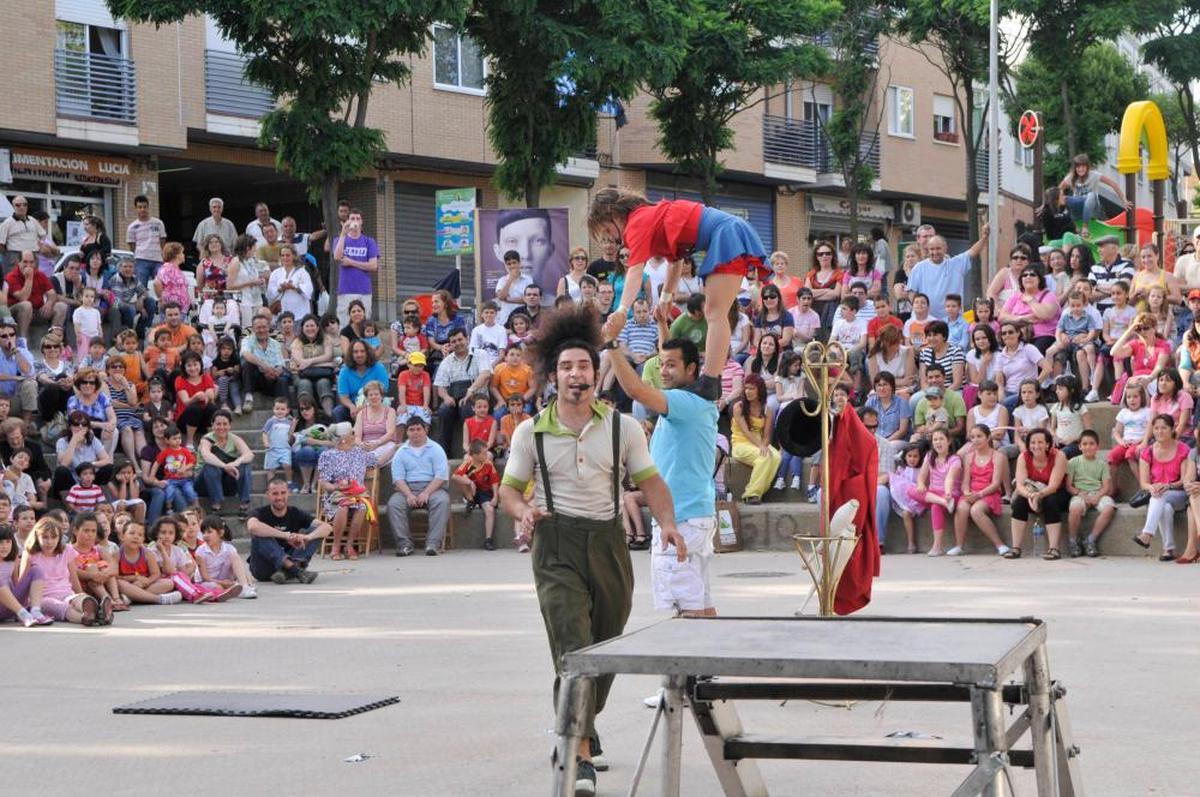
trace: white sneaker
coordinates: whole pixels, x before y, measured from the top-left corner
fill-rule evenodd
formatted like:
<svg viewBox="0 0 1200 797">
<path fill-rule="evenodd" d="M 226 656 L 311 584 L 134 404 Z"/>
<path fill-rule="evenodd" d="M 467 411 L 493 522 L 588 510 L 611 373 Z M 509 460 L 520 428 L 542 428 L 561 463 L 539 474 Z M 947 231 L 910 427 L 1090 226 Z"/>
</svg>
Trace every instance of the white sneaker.
<svg viewBox="0 0 1200 797">
<path fill-rule="evenodd" d="M 784 479 L 780 477 L 776 479 L 773 485 L 773 490 L 781 491 L 785 489 L 785 484 Z"/>
<path fill-rule="evenodd" d="M 945 552 L 947 556 L 961 556 L 965 554 L 961 546 L 955 546 Z"/>
<path fill-rule="evenodd" d="M 249 412 L 253 410 L 253 404 L 254 404 L 252 395 L 247 395 L 244 400 L 243 405 L 243 409 L 245 412 Z"/>
<path fill-rule="evenodd" d="M 789 487 L 793 490 L 797 490 L 801 489 L 801 480 L 799 475 L 793 476 Z"/>
<path fill-rule="evenodd" d="M 1085 397 L 1085 401 L 1089 403 L 1094 402 L 1100 401 L 1100 397 L 1098 392 L 1094 387 Z"/>
<path fill-rule="evenodd" d="M 523 554 L 524 553 L 530 553 L 530 547 L 527 543 L 522 543 L 518 548 L 518 552 Z"/>
<path fill-rule="evenodd" d="M 935 549 L 930 549 L 927 554 L 928 557 L 941 557 L 947 554 L 943 551 Z"/>
<path fill-rule="evenodd" d="M 1003 544 L 998 546 L 996 550 L 998 555 L 1003 556 L 1011 550 L 1009 546 Z"/>
<path fill-rule="evenodd" d="M 242 586 L 240 598 L 245 599 L 253 599 L 257 598 L 256 587 L 253 585 Z"/>
<path fill-rule="evenodd" d="M 172 591 L 158 596 L 158 603 L 162 605 L 171 605 L 180 603 L 182 600 L 182 595 L 177 591 Z"/>
</svg>

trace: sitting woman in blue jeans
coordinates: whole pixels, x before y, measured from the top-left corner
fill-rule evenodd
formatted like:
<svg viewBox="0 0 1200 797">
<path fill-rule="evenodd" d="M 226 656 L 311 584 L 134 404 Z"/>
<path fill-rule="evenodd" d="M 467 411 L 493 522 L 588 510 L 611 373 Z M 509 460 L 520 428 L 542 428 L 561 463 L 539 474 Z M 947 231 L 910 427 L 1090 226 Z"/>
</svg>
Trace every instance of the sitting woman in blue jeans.
<svg viewBox="0 0 1200 797">
<path fill-rule="evenodd" d="M 211 431 L 202 437 L 199 448 L 199 458 L 203 465 L 201 476 L 213 512 L 220 512 L 227 492 L 237 492 L 241 501 L 240 510 L 244 514 L 251 510 L 250 502 L 253 452 L 243 439 L 231 433 L 232 417 L 228 410 L 221 409 L 214 414 Z"/>
</svg>

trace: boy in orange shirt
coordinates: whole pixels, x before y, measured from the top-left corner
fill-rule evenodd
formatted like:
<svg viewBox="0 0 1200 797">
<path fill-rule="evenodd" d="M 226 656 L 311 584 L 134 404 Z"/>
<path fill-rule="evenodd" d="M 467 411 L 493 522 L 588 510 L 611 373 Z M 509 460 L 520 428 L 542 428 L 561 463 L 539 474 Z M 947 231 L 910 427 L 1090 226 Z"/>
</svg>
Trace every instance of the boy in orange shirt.
<svg viewBox="0 0 1200 797">
<path fill-rule="evenodd" d="M 118 334 L 116 345 L 118 353 L 111 355 L 112 359 L 119 360 L 125 364 L 126 377 L 134 386 L 139 397 L 145 396 L 148 382 L 146 363 L 138 349 L 139 342 L 136 332 L 131 329 L 127 329 Z"/>
<path fill-rule="evenodd" d="M 171 333 L 165 327 L 161 327 L 154 332 L 154 345 L 147 347 L 144 360 L 146 372 L 162 381 L 165 386 L 174 386 L 174 374 L 178 369 L 179 353 L 171 345 Z M 168 390 L 169 395 L 173 395 L 173 390 Z"/>
<path fill-rule="evenodd" d="M 497 460 L 504 457 L 511 443 L 516 427 L 530 416 L 527 412 L 523 396 L 515 394 L 510 396 L 507 401 L 507 414 L 501 418 L 500 427 L 495 446 L 495 456 Z"/>
<path fill-rule="evenodd" d="M 527 407 L 533 400 L 536 388 L 533 371 L 530 365 L 523 361 L 523 348 L 518 344 L 513 344 L 505 351 L 503 361 L 494 367 L 491 390 L 497 408 L 496 417 L 501 418 L 507 411 L 507 401 L 510 396 L 521 395 Z"/>
</svg>

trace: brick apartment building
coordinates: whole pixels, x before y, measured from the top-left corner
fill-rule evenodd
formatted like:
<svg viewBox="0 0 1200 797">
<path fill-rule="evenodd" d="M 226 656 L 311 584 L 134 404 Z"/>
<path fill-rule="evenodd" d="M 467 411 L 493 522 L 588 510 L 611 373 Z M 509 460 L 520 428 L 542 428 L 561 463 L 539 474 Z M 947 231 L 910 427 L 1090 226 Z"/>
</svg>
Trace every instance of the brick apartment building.
<svg viewBox="0 0 1200 797">
<path fill-rule="evenodd" d="M 274 169 L 274 155 L 255 146 L 259 120 L 274 104 L 271 95 L 242 81 L 242 59 L 211 23 L 200 17 L 159 28 L 113 20 L 102 0 L 18 0 L 18 12 L 9 14 L 9 40 L 23 42 L 0 53 L 5 73 L 19 77 L 19 88 L 0 94 L 0 150 L 4 195 L 28 195 L 32 210 L 46 209 L 65 232 L 73 232 L 82 213 L 95 213 L 106 221 L 115 244 L 121 247 L 136 195 L 146 194 L 174 240 L 189 241 L 212 195 L 225 198 L 225 215 L 241 228 L 252 218 L 255 201 L 267 201 L 275 218 L 294 215 L 301 231 L 316 228 L 321 219 L 300 184 Z M 377 238 L 384 256 L 375 295 L 380 318 L 390 317 L 399 298 L 426 290 L 453 267 L 453 260 L 433 254 L 435 189 L 474 186 L 480 208 L 512 206 L 489 182 L 497 160 L 487 141 L 483 83 L 486 65 L 470 41 L 435 27 L 429 53 L 413 60 L 409 85 L 379 85 L 371 100 L 368 123 L 385 131 L 388 151 L 375 173 L 345 184 L 342 194 L 364 209 L 368 233 Z M 833 102 L 827 85 L 790 86 L 735 117 L 736 146 L 724 155 L 726 170 L 716 204 L 752 221 L 769 249 L 788 251 L 797 270 L 808 264 L 810 235 L 838 237 L 849 232 L 840 183 L 815 119 L 828 115 Z M 861 234 L 873 226 L 884 226 L 894 243 L 908 236 L 918 220 L 933 223 L 955 243 L 966 238 L 963 150 L 945 80 L 919 52 L 891 40 L 880 45 L 879 130 L 865 143 L 877 165 L 878 181 L 862 206 Z M 626 185 L 656 197 L 696 197 L 696 184 L 678 175 L 655 147 L 657 133 L 647 115 L 648 99 L 640 96 L 627 107 L 628 124 L 618 130 L 612 117 L 601 117 L 596 149 L 562 165 L 558 184 L 543 191 L 542 206 L 570 208 L 571 244 L 588 245 L 584 219 L 591 192 L 607 185 Z M 1002 176 L 1002 201 L 1007 217 L 1029 216 L 1030 180 L 1021 153 L 1008 143 Z M 464 274 L 466 299 L 473 300 L 474 278 Z"/>
</svg>

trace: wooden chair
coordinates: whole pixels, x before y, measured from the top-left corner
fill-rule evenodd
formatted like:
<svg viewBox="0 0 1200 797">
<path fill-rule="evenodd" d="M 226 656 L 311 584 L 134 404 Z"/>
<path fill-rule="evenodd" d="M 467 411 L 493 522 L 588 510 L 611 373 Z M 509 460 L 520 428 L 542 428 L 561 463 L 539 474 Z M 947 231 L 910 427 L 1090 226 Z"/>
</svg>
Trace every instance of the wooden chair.
<svg viewBox="0 0 1200 797">
<path fill-rule="evenodd" d="M 367 493 L 376 510 L 376 517 L 374 521 L 364 522 L 365 534 L 365 545 L 361 536 L 351 541 L 361 556 L 369 556 L 373 547 L 376 552 L 382 553 L 382 546 L 379 517 L 383 510 L 378 501 L 379 490 L 378 481 L 380 468 L 369 468 L 366 474 L 366 485 Z M 318 478 L 316 497 L 316 518 L 322 522 L 331 522 L 331 518 L 326 516 L 323 505 L 323 486 Z M 333 548 L 333 534 L 322 538 L 321 556 L 326 557 Z"/>
<path fill-rule="evenodd" d="M 419 549 L 423 548 L 428 534 L 428 511 L 422 508 L 410 510 L 409 534 L 415 547 Z M 455 548 L 455 516 L 453 499 L 451 499 L 450 511 L 448 515 L 447 526 L 439 551 L 444 553 Z M 412 518 L 421 518 L 421 523 L 419 527 L 412 522 Z"/>
</svg>

